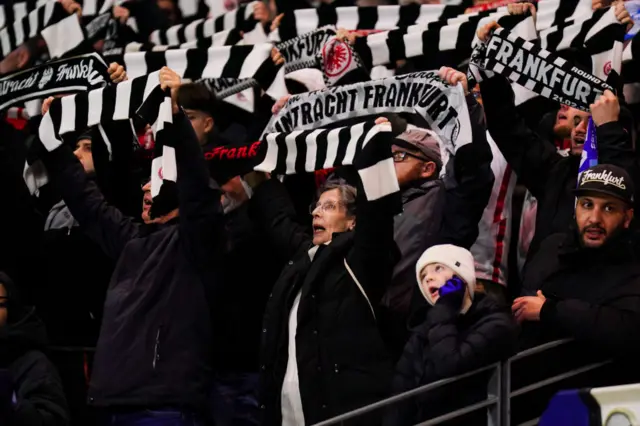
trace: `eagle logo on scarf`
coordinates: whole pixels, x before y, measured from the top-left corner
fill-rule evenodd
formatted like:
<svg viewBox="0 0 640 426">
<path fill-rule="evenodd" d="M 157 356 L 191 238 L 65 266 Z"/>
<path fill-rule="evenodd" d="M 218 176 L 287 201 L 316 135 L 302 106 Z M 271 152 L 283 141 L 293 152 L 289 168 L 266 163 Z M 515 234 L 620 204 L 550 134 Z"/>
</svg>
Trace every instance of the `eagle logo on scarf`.
<svg viewBox="0 0 640 426">
<path fill-rule="evenodd" d="M 49 67 L 44 70 L 44 71 L 42 76 L 38 84 L 38 88 L 41 90 L 46 86 L 48 82 L 52 79 L 54 71 L 53 68 Z"/>
<path fill-rule="evenodd" d="M 337 77 L 349 69 L 353 58 L 352 55 L 351 50 L 342 40 L 334 39 L 325 44 L 323 48 L 322 55 L 324 59 L 324 70 L 328 77 Z"/>
</svg>

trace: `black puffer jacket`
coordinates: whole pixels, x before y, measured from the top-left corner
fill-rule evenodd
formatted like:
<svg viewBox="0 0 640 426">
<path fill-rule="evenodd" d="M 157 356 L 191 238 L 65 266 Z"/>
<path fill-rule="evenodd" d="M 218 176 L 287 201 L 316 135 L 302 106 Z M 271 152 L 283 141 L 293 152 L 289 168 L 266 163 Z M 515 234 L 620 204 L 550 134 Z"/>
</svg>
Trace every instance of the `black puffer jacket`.
<svg viewBox="0 0 640 426">
<path fill-rule="evenodd" d="M 517 328 L 510 313 L 504 308 L 499 306 L 493 299 L 477 293 L 475 299 L 468 312 L 463 316 L 446 304 L 438 303 L 433 307 L 417 313 L 417 318 L 412 319 L 420 324 L 413 329 L 413 333 L 396 368 L 393 384 L 393 392 L 397 394 L 408 391 L 441 379 L 461 374 L 504 359 L 511 355 L 515 349 L 516 333 Z M 412 425 L 461 407 L 471 402 L 484 392 L 486 397 L 486 376 L 466 382 L 458 389 L 444 393 L 440 390 L 428 393 L 421 397 L 396 406 L 388 413 L 384 424 L 391 426 Z"/>
<path fill-rule="evenodd" d="M 538 201 L 538 213 L 536 219 L 536 232 L 529 249 L 528 260 L 536 253 L 542 241 L 553 233 L 565 232 L 572 222 L 575 208 L 575 197 L 572 191 L 576 186 L 580 156 L 562 157 L 556 150 L 553 144 L 542 139 L 527 126 L 515 106 L 513 90 L 505 78 L 498 76 L 481 82 L 481 88 L 489 132 L 507 161 L 520 180 Z M 598 143 L 598 159 L 600 164 L 613 164 L 634 173 L 636 162 L 631 146 L 629 135 L 619 122 L 610 122 L 596 128 L 596 135 Z"/>
<path fill-rule="evenodd" d="M 15 399 L 14 406 L 6 412 L 0 408 L 0 424 L 12 426 L 63 426 L 69 424 L 67 405 L 61 381 L 55 368 L 43 353 L 47 339 L 44 325 L 35 313 L 35 309 L 22 306 L 19 301 L 12 280 L 5 274 L 0 271 L 0 284 L 6 288 L 9 299 L 9 321 L 5 327 L 0 327 L 0 372 L 6 371 L 9 375 L 0 374 L 0 392 L 9 391 L 6 395 L 2 394 L 0 404 L 4 408 L 9 399 Z M 10 383 L 3 383 L 3 380 L 10 380 Z"/>
<path fill-rule="evenodd" d="M 278 180 L 269 180 L 258 186 L 250 203 L 255 219 L 260 220 L 279 250 L 291 259 L 275 285 L 265 311 L 261 359 L 261 404 L 266 425 L 281 425 L 281 393 L 288 360 L 288 320 L 295 297 L 301 291 L 297 320 L 296 349 L 299 381 L 305 424 L 312 424 L 384 398 L 388 393 L 393 367 L 382 340 L 368 300 L 374 308 L 389 282 L 398 253 L 393 238 L 393 210 L 385 207 L 386 199 L 367 202 L 362 190 L 358 191 L 356 231 L 334 234 L 331 244 L 319 247 L 312 263 L 308 252 L 312 247 L 312 240 L 303 227 L 294 222 L 295 213 L 287 192 Z M 350 266 L 366 294 L 367 299 L 347 272 L 345 260 Z"/>
</svg>

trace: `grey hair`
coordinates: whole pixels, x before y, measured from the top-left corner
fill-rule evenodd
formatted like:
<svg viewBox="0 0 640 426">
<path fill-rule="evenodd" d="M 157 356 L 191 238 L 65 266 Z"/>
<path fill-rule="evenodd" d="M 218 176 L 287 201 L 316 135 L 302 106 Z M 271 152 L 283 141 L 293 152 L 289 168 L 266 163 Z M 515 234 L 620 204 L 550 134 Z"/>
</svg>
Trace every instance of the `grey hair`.
<svg viewBox="0 0 640 426">
<path fill-rule="evenodd" d="M 318 198 L 324 193 L 334 189 L 338 189 L 340 193 L 341 199 L 347 210 L 347 217 L 355 217 L 356 213 L 356 205 L 357 189 L 353 186 L 349 184 L 342 178 L 338 178 L 336 179 L 328 179 L 318 190 L 317 196 Z"/>
</svg>

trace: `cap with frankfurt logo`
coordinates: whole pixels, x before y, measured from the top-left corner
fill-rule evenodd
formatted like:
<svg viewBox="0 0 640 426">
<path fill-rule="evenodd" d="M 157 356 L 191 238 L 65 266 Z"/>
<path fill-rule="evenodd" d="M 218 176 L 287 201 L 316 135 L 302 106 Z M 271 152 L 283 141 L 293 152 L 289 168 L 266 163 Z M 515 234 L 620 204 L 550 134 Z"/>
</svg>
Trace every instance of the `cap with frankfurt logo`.
<svg viewBox="0 0 640 426">
<path fill-rule="evenodd" d="M 584 171 L 579 177 L 578 186 L 574 192 L 577 196 L 587 195 L 591 193 L 609 195 L 617 198 L 629 204 L 634 203 L 634 184 L 629 174 L 622 168 L 612 165 L 605 164 L 592 167 Z"/>
</svg>

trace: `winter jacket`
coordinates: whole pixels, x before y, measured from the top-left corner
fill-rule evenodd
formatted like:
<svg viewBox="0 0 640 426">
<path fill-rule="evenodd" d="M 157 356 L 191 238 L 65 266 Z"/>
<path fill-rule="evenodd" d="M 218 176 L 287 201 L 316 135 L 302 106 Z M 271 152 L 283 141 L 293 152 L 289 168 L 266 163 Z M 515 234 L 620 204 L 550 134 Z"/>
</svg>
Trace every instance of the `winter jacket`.
<svg viewBox="0 0 640 426">
<path fill-rule="evenodd" d="M 13 282 L 6 274 L 0 272 L 0 282 L 7 290 L 10 300 L 8 309 L 9 321 L 7 325 L 0 328 L 0 395 L 2 408 L 11 405 L 8 410 L 0 412 L 0 424 L 11 426 L 63 426 L 69 424 L 67 404 L 60 379 L 54 366 L 42 352 L 47 344 L 46 332 L 43 322 L 35 315 L 35 309 L 21 305 L 17 298 Z M 5 379 L 10 383 L 2 383 Z"/>
<path fill-rule="evenodd" d="M 99 246 L 80 229 L 64 201 L 55 202 L 61 198 L 52 184 L 40 188 L 38 197 L 32 197 L 27 190 L 22 175 L 28 142 L 26 132 L 17 132 L 0 120 L 0 132 L 8 136 L 0 145 L 1 181 L 7 183 L 0 190 L 0 199 L 13 206 L 0 214 L 0 232 L 9 250 L 0 252 L 1 265 L 20 285 L 25 300 L 36 306 L 39 315 L 47 325 L 48 342 L 53 345 L 76 346 L 95 346 L 101 321 L 106 289 L 116 262 L 104 254 Z M 105 145 L 96 139 L 102 137 L 96 131 L 93 137 L 92 152 L 97 175 L 92 177 L 103 192 L 109 203 L 130 212 L 130 199 L 135 198 L 137 211 L 141 210 L 140 195 L 131 196 L 130 167 L 126 159 L 127 144 L 114 150 L 111 162 Z M 28 131 L 37 133 L 39 119 L 31 119 Z M 53 276 L 58 284 L 64 283 L 64 292 L 59 285 L 50 285 Z M 74 137 L 69 141 L 72 147 L 75 143 Z M 138 193 L 141 187 L 134 183 Z M 19 140 L 12 140 L 11 134 Z"/>
<path fill-rule="evenodd" d="M 395 217 L 394 230 L 394 239 L 402 255 L 394 270 L 391 284 L 382 299 L 383 313 L 384 317 L 382 323 L 385 339 L 399 356 L 408 338 L 407 322 L 412 310 L 412 299 L 416 293 L 415 270 L 416 262 L 425 250 L 436 244 L 453 244 L 470 249 L 478 235 L 478 224 L 491 194 L 494 177 L 491 167 L 492 155 L 486 137 L 483 109 L 471 95 L 466 99 L 472 125 L 472 143 L 460 148 L 448 165 L 447 175 L 453 178 L 446 181 L 440 178 L 419 183 L 402 191 L 403 212 Z"/>
<path fill-rule="evenodd" d="M 564 157 L 558 154 L 552 143 L 543 140 L 527 126 L 515 106 L 513 92 L 509 83 L 502 77 L 498 76 L 481 82 L 483 100 L 489 131 L 507 161 L 520 180 L 539 202 L 535 235 L 529 249 L 528 260 L 536 253 L 542 241 L 552 234 L 566 231 L 573 219 L 575 204 L 575 197 L 572 192 L 576 185 L 580 156 Z M 600 164 L 612 164 L 629 170 L 635 166 L 635 158 L 630 148 L 629 136 L 619 122 L 610 122 L 596 128 L 596 135 L 598 143 L 598 159 Z"/>
<path fill-rule="evenodd" d="M 223 303 L 218 304 L 213 312 L 214 352 L 214 368 L 219 371 L 259 372 L 259 357 L 263 315 L 268 298 L 286 260 L 272 247 L 267 236 L 251 219 L 248 214 L 248 202 L 225 215 L 225 226 L 227 234 L 227 244 L 224 256 L 224 267 L 221 272 L 225 285 L 220 288 L 217 296 Z"/>
<path fill-rule="evenodd" d="M 314 245 L 305 228 L 294 222 L 295 212 L 288 195 L 282 184 L 276 180 L 270 180 L 258 185 L 251 200 L 252 214 L 268 232 L 277 249 L 291 259 L 280 275 L 269 298 L 264 317 L 261 354 L 260 403 L 264 425 L 281 425 L 281 393 L 288 360 L 288 319 L 296 296 L 301 290 L 295 339 L 299 384 L 305 423 L 312 424 L 384 398 L 388 393 L 393 367 L 378 330 L 372 310 L 388 285 L 398 253 L 393 240 L 393 216 L 395 212 L 386 205 L 388 197 L 368 202 L 361 187 L 358 192 L 356 230 L 343 233 L 334 233 L 331 244 L 319 246 L 312 263 L 308 251 Z M 346 270 L 345 260 L 362 285 L 362 292 Z"/>
<path fill-rule="evenodd" d="M 205 161 L 190 123 L 182 111 L 173 117 L 178 171 L 179 218 L 164 225 L 144 226 L 107 204 L 95 185 L 88 180 L 81 166 L 65 145 L 46 155 L 44 161 L 53 181 L 58 186 L 67 205 L 82 228 L 117 264 L 107 291 L 103 320 L 94 361 L 94 368 L 89 389 L 89 404 L 100 407 L 115 407 L 182 406 L 196 409 L 205 404 L 209 384 L 211 353 L 211 320 L 208 302 L 212 303 L 218 281 L 214 271 L 219 267 L 223 243 L 222 211 L 219 191 L 211 187 Z"/>
<path fill-rule="evenodd" d="M 411 337 L 397 366 L 393 382 L 393 392 L 397 394 L 449 377 L 462 374 L 506 358 L 512 354 L 515 346 L 517 328 L 508 309 L 499 306 L 495 300 L 482 294 L 476 294 L 470 309 L 465 315 L 460 315 L 459 311 L 446 304 L 438 303 L 432 308 L 419 312 L 413 320 L 419 323 L 414 329 Z M 442 389 L 433 391 L 396 406 L 389 411 L 384 423 L 390 426 L 412 425 L 455 409 L 460 408 L 479 394 L 486 396 L 486 377 L 475 378 L 471 383 L 465 381 L 465 386 L 444 394 Z"/>
<path fill-rule="evenodd" d="M 613 354 L 640 348 L 640 277 L 640 239 L 637 233 L 625 231 L 597 249 L 583 248 L 579 245 L 577 231 L 552 235 L 543 242 L 538 252 L 525 268 L 523 286 L 527 295 L 534 295 L 539 289 L 547 299 L 540 311 L 540 322 L 526 322 L 523 331 L 524 343 L 529 346 L 564 337 L 572 337 Z"/>
</svg>

